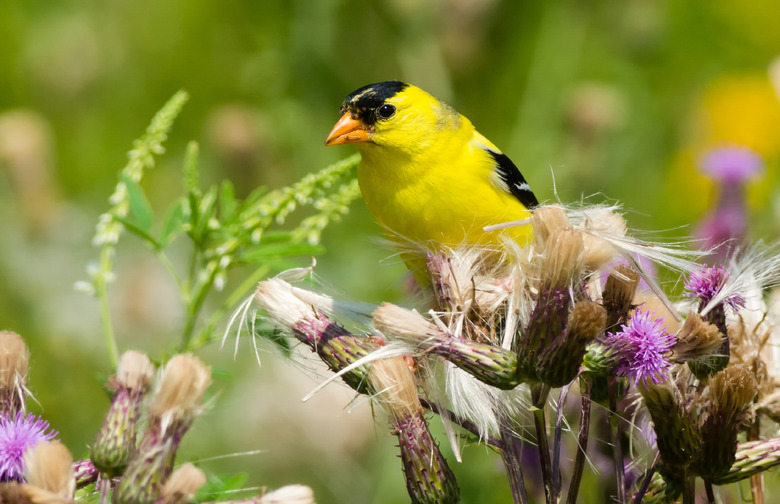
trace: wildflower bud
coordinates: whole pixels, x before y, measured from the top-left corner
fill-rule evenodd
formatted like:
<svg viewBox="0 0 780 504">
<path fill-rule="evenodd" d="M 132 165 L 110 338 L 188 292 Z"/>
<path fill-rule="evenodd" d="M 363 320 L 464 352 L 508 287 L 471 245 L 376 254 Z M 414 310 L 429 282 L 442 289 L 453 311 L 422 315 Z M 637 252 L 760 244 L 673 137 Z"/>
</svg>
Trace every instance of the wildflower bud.
<svg viewBox="0 0 780 504">
<path fill-rule="evenodd" d="M 607 377 L 612 375 L 617 364 L 616 351 L 610 346 L 599 340 L 595 340 L 586 345 L 586 350 L 582 360 L 582 371 L 591 375 L 602 377 Z"/>
<path fill-rule="evenodd" d="M 32 502 L 46 502 L 66 500 L 72 500 L 75 492 L 75 482 L 73 470 L 73 459 L 67 448 L 57 441 L 42 441 L 24 455 L 26 485 L 25 492 Z"/>
<path fill-rule="evenodd" d="M 419 313 L 388 303 L 384 303 L 374 311 L 374 327 L 385 335 L 391 335 L 405 342 L 413 345 L 420 350 L 441 356 L 485 383 L 498 388 L 508 390 L 515 388 L 521 381 L 517 374 L 517 361 L 515 353 L 497 346 L 456 338 L 440 329 L 422 317 Z"/>
<path fill-rule="evenodd" d="M 206 391 L 211 382 L 211 371 L 200 360 L 189 354 L 181 354 L 173 357 L 165 366 L 155 398 L 148 408 L 148 424 L 137 450 L 131 459 L 113 496 L 114 502 L 118 504 L 138 504 L 152 502 L 161 497 L 162 485 L 168 478 L 171 473 L 179 443 L 201 409 L 201 402 Z"/>
<path fill-rule="evenodd" d="M 726 322 L 726 308 L 736 311 L 739 307 L 744 307 L 745 301 L 743 297 L 737 293 L 724 293 L 723 291 L 729 276 L 722 266 L 706 266 L 691 273 L 685 283 L 685 289 L 688 296 L 692 301 L 698 301 L 698 311 L 703 314 L 707 309 L 705 317 L 706 321 L 715 325 L 724 337 L 723 341 L 716 354 L 705 359 L 689 362 L 689 367 L 696 377 L 704 381 L 710 376 L 726 368 L 730 359 L 730 347 Z"/>
<path fill-rule="evenodd" d="M 123 353 L 119 363 L 117 375 L 109 379 L 108 388 L 114 392 L 110 408 L 91 448 L 91 459 L 94 465 L 105 476 L 109 478 L 118 476 L 123 472 L 136 448 L 137 429 L 140 416 L 140 406 L 150 387 L 154 367 L 146 355 L 133 351 Z"/>
<path fill-rule="evenodd" d="M 25 387 L 29 361 L 29 352 L 23 339 L 16 333 L 9 331 L 0 331 L 0 416 L 5 415 L 13 418 L 19 412 L 24 410 L 24 403 Z"/>
<path fill-rule="evenodd" d="M 541 291 L 545 288 L 552 289 L 562 287 L 568 288 L 581 272 L 583 267 L 583 241 L 581 233 L 571 228 L 561 228 L 552 231 L 546 242 L 544 253 L 540 261 L 541 264 L 539 274 L 541 281 Z"/>
<path fill-rule="evenodd" d="M 403 468 L 406 479 L 408 492 L 414 504 L 455 503 L 459 502 L 459 490 L 453 474 L 428 428 L 418 396 L 413 374 L 402 357 L 396 357 L 373 362 L 369 372 L 369 380 L 376 395 L 390 415 L 395 434 L 398 438 Z"/>
<path fill-rule="evenodd" d="M 757 392 L 757 381 L 745 366 L 730 366 L 709 379 L 710 404 L 706 411 L 707 416 L 701 427 L 702 444 L 700 453 L 693 468 L 696 473 L 706 480 L 710 481 L 727 473 L 736 459 L 737 443 L 737 436 L 745 415 Z"/>
<path fill-rule="evenodd" d="M 25 486 L 17 482 L 2 482 L 0 485 L 0 503 L 27 504 L 32 504 L 32 502 L 25 493 L 24 487 Z"/>
<path fill-rule="evenodd" d="M 669 380 L 657 384 L 651 380 L 646 380 L 638 383 L 638 389 L 651 416 L 656 436 L 656 443 L 663 462 L 673 470 L 684 469 L 692 462 L 700 446 L 701 440 L 696 424 L 690 413 L 683 405 L 683 398 L 677 386 Z"/>
<path fill-rule="evenodd" d="M 639 282 L 639 275 L 634 269 L 627 265 L 621 264 L 616 267 L 610 274 L 606 282 L 603 293 L 603 304 L 608 313 L 607 324 L 607 330 L 611 330 L 619 324 L 623 324 L 627 321 L 629 312 L 632 306 L 632 302 Z"/>
<path fill-rule="evenodd" d="M 559 387 L 571 382 L 579 372 L 588 343 L 604 330 L 606 322 L 606 311 L 600 304 L 589 301 L 583 301 L 576 304 L 570 313 L 566 330 L 547 347 L 541 352 L 536 370 L 536 374 L 542 382 L 553 387 Z"/>
<path fill-rule="evenodd" d="M 206 478 L 203 471 L 190 463 L 186 463 L 174 471 L 164 486 L 162 504 L 185 504 L 192 501 L 196 493 L 206 482 Z"/>
<path fill-rule="evenodd" d="M 570 221 L 563 207 L 556 205 L 547 205 L 538 207 L 534 210 L 532 220 L 533 232 L 534 238 L 540 247 L 546 247 L 546 243 L 554 231 L 558 229 L 570 227 Z"/>
<path fill-rule="evenodd" d="M 380 347 L 370 339 L 358 337 L 334 322 L 320 310 L 314 307 L 311 302 L 305 302 L 301 299 L 302 291 L 279 279 L 271 279 L 260 283 L 255 293 L 255 299 L 260 306 L 276 324 L 292 332 L 297 339 L 311 348 L 333 371 L 338 372 Z M 342 379 L 351 387 L 361 393 L 366 392 L 366 369 L 361 367 L 342 375 Z"/>
<path fill-rule="evenodd" d="M 676 336 L 676 343 L 672 346 L 673 360 L 680 363 L 707 357 L 718 351 L 723 342 L 723 337 L 718 328 L 714 325 L 703 320 L 699 313 L 691 312 L 687 317 L 682 327 L 678 332 Z"/>
<path fill-rule="evenodd" d="M 538 298 L 525 331 L 515 342 L 519 365 L 521 375 L 533 376 L 539 356 L 544 349 L 549 347 L 555 339 L 561 337 L 566 327 L 571 303 L 570 287 L 582 269 L 582 254 L 583 246 L 581 234 L 570 228 L 560 228 L 552 231 L 546 241 L 545 251 L 540 261 L 540 284 Z"/>
<path fill-rule="evenodd" d="M 665 465 L 659 464 L 654 474 L 646 492 L 641 500 L 642 504 L 666 504 L 679 502 L 684 486 L 683 475 L 679 471 L 675 472 L 670 471 Z M 631 502 L 636 502 L 636 495 L 632 496 Z"/>
<path fill-rule="evenodd" d="M 100 473 L 95 467 L 90 459 L 75 461 L 73 466 L 76 488 L 79 489 L 96 482 Z"/>
<path fill-rule="evenodd" d="M 713 478 L 712 483 L 718 485 L 724 485 L 738 482 L 777 466 L 780 465 L 780 438 L 772 438 L 768 439 L 743 442 L 738 444 L 733 464 L 728 472 L 722 475 Z"/>
<path fill-rule="evenodd" d="M 297 484 L 285 486 L 261 496 L 258 502 L 260 504 L 315 504 L 313 492 L 311 488 L 304 485 Z"/>
</svg>

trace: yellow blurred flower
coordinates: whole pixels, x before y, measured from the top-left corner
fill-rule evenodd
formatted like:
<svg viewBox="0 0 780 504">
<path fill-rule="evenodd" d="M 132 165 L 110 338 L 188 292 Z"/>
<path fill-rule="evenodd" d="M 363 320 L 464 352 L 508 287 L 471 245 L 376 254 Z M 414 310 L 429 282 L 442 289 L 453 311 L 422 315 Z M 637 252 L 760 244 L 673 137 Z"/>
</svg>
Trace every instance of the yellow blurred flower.
<svg viewBox="0 0 780 504">
<path fill-rule="evenodd" d="M 778 181 L 778 161 L 780 157 L 780 100 L 768 74 L 725 75 L 707 85 L 693 111 L 693 126 L 690 142 L 675 157 L 671 164 L 667 181 L 667 193 L 675 211 L 692 221 L 703 214 L 712 204 L 716 196 L 715 183 L 698 171 L 702 159 L 710 150 L 726 146 L 737 146 L 746 147 L 758 153 L 765 161 L 767 170 L 763 177 L 748 186 L 748 205 L 753 208 L 764 207 Z M 690 197 L 690 195 L 709 195 L 709 197 Z"/>
</svg>

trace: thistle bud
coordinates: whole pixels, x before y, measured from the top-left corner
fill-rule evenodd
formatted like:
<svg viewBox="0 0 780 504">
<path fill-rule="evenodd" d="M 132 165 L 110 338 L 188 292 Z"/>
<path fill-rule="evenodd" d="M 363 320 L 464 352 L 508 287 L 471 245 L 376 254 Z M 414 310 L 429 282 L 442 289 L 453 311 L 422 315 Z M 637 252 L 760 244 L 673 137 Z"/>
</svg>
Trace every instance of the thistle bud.
<svg viewBox="0 0 780 504">
<path fill-rule="evenodd" d="M 200 360 L 189 354 L 181 354 L 173 357 L 165 366 L 156 395 L 148 408 L 148 424 L 137 450 L 130 461 L 119 485 L 113 495 L 113 501 L 118 504 L 139 504 L 153 502 L 161 497 L 162 486 L 172 472 L 179 443 L 202 408 L 201 403 L 207 389 L 211 382 L 211 371 Z"/>
<path fill-rule="evenodd" d="M 745 415 L 757 392 L 757 382 L 745 366 L 730 366 L 708 379 L 710 402 L 705 411 L 707 415 L 700 429 L 702 441 L 701 450 L 693 468 L 698 475 L 709 481 L 726 474 L 736 460 L 737 436 Z"/>
<path fill-rule="evenodd" d="M 553 387 L 559 387 L 571 382 L 578 374 L 585 354 L 587 345 L 597 337 L 605 328 L 607 314 L 605 310 L 600 304 L 589 301 L 577 302 L 570 313 L 566 330 L 547 347 L 542 351 L 536 367 L 536 374 L 542 382 Z"/>
<path fill-rule="evenodd" d="M 0 331 L 0 416 L 8 416 L 12 418 L 19 412 L 24 410 L 24 404 L 25 388 L 29 362 L 29 352 L 23 339 L 16 333 L 9 331 Z"/>
<path fill-rule="evenodd" d="M 321 310 L 314 307 L 311 302 L 304 302 L 301 298 L 303 291 L 295 288 L 288 283 L 278 279 L 271 279 L 260 283 L 255 293 L 255 299 L 260 306 L 276 324 L 290 331 L 297 339 L 311 348 L 331 370 L 338 372 L 379 348 L 378 344 L 365 337 L 358 337 L 334 322 Z M 360 367 L 342 375 L 342 379 L 351 387 L 361 393 L 366 392 L 366 368 Z"/>
<path fill-rule="evenodd" d="M 544 254 L 540 259 L 539 277 L 540 281 L 538 298 L 525 331 L 515 342 L 521 376 L 535 377 L 539 356 L 547 348 L 558 338 L 562 337 L 567 326 L 569 313 L 572 302 L 570 288 L 572 284 L 582 271 L 582 258 L 583 244 L 581 234 L 570 228 L 558 228 L 551 231 L 545 242 Z"/>
<path fill-rule="evenodd" d="M 539 247 L 546 248 L 548 240 L 554 231 L 564 228 L 569 228 L 571 224 L 564 208 L 557 205 L 547 205 L 538 207 L 534 212 L 532 219 L 533 235 L 536 242 Z"/>
<path fill-rule="evenodd" d="M 24 485 L 25 492 L 31 502 L 59 502 L 72 500 L 75 492 L 75 483 L 72 456 L 65 446 L 56 441 L 42 441 L 24 455 L 26 485 Z"/>
<path fill-rule="evenodd" d="M 723 336 L 720 331 L 714 324 L 704 321 L 698 313 L 692 312 L 686 318 L 683 325 L 676 335 L 676 342 L 671 348 L 673 355 L 673 360 L 680 363 L 708 357 L 714 353 L 718 352 L 723 343 Z"/>
<path fill-rule="evenodd" d="M 174 471 L 164 486 L 162 504 L 185 504 L 192 501 L 197 492 L 206 482 L 206 478 L 203 471 L 190 463 L 186 463 Z"/>
<path fill-rule="evenodd" d="M 406 479 L 408 492 L 414 504 L 432 504 L 436 503 L 453 504 L 459 502 L 459 490 L 455 478 L 429 429 L 418 397 L 413 375 L 401 356 L 377 361 L 372 363 L 369 373 L 369 380 L 379 400 L 390 415 L 395 434 L 398 438 L 403 469 Z"/>
<path fill-rule="evenodd" d="M 689 367 L 697 378 L 705 380 L 710 376 L 726 368 L 730 359 L 730 347 L 726 322 L 726 308 L 736 311 L 739 307 L 744 307 L 745 301 L 743 297 L 736 293 L 726 295 L 722 292 L 728 279 L 728 274 L 722 266 L 706 266 L 697 271 L 691 272 L 685 283 L 685 289 L 688 296 L 692 301 L 698 302 L 698 312 L 703 313 L 707 310 L 703 318 L 708 322 L 716 326 L 723 336 L 723 341 L 716 355 L 711 356 L 705 359 L 689 362 Z"/>
<path fill-rule="evenodd" d="M 772 438 L 768 439 L 743 442 L 738 444 L 733 464 L 728 472 L 722 475 L 713 478 L 712 483 L 719 485 L 724 485 L 738 482 L 777 466 L 780 465 L 780 438 Z"/>
<path fill-rule="evenodd" d="M 76 484 L 76 488 L 79 489 L 96 482 L 100 473 L 98 469 L 94 465 L 90 459 L 75 461 L 73 465 L 74 476 Z"/>
<path fill-rule="evenodd" d="M 154 368 L 146 355 L 133 351 L 123 353 L 119 363 L 117 375 L 109 379 L 107 387 L 114 392 L 110 408 L 91 448 L 91 459 L 94 465 L 105 476 L 109 478 L 118 476 L 123 472 L 136 448 L 137 427 L 140 416 L 140 406 L 150 387 Z"/>
<path fill-rule="evenodd" d="M 440 329 L 415 311 L 405 309 L 389 303 L 384 303 L 374 311 L 374 327 L 385 335 L 392 336 L 413 345 L 421 351 L 441 356 L 486 384 L 505 390 L 513 389 L 522 382 L 517 373 L 517 359 L 514 353 L 497 346 L 456 338 Z"/>
<path fill-rule="evenodd" d="M 634 269 L 627 265 L 622 264 L 617 266 L 610 274 L 606 282 L 603 293 L 603 304 L 608 313 L 607 324 L 607 330 L 611 330 L 619 324 L 623 324 L 627 321 L 629 312 L 632 307 L 632 303 L 639 281 L 639 275 Z"/>
<path fill-rule="evenodd" d="M 673 470 L 684 469 L 693 461 L 700 447 L 701 439 L 696 423 L 691 414 L 684 406 L 682 395 L 676 385 L 669 380 L 657 384 L 651 380 L 646 380 L 638 383 L 638 389 L 651 416 L 656 434 L 656 443 L 663 463 Z"/>
</svg>

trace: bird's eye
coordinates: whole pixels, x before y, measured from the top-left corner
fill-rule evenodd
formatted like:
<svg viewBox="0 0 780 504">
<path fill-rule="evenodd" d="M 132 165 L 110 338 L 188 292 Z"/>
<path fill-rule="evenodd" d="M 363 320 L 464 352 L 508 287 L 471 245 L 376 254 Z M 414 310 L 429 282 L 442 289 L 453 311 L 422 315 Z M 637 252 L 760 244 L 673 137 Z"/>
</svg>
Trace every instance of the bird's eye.
<svg viewBox="0 0 780 504">
<path fill-rule="evenodd" d="M 377 114 L 380 119 L 387 119 L 393 116 L 396 111 L 396 107 L 392 105 L 388 104 L 384 104 L 377 109 Z"/>
</svg>

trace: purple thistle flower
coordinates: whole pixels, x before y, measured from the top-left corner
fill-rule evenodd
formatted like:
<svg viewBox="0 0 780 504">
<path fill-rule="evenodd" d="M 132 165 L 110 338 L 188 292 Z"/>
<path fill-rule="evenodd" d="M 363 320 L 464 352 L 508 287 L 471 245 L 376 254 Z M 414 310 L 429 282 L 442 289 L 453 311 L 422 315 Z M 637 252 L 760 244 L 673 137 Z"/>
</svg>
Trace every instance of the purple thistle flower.
<svg viewBox="0 0 780 504">
<path fill-rule="evenodd" d="M 23 481 L 23 457 L 26 451 L 32 448 L 42 441 L 48 441 L 57 436 L 57 432 L 51 430 L 48 422 L 33 414 L 17 415 L 15 419 L 10 419 L 7 415 L 0 418 L 0 481 Z"/>
<path fill-rule="evenodd" d="M 700 309 L 708 304 L 713 298 L 719 294 L 728 279 L 728 275 L 725 269 L 719 265 L 713 266 L 704 266 L 697 271 L 692 271 L 689 275 L 685 282 L 685 290 L 688 298 L 694 301 L 698 300 L 700 304 Z M 736 292 L 723 299 L 723 304 L 730 307 L 734 311 L 745 306 L 745 298 Z"/>
<path fill-rule="evenodd" d="M 628 377 L 636 384 L 651 378 L 655 384 L 665 380 L 664 374 L 672 365 L 668 358 L 669 353 L 676 340 L 674 335 L 667 332 L 662 319 L 653 319 L 650 312 L 644 312 L 637 309 L 627 325 L 622 325 L 622 331 L 608 335 L 606 343 L 616 351 L 617 365 L 615 371 L 618 375 Z"/>
<path fill-rule="evenodd" d="M 701 167 L 702 173 L 709 176 L 719 187 L 719 193 L 714 209 L 705 216 L 695 232 L 696 236 L 703 241 L 703 248 L 708 249 L 718 258 L 726 258 L 736 248 L 745 243 L 747 234 L 748 220 L 748 211 L 745 199 L 745 186 L 748 181 L 761 175 L 763 171 L 763 162 L 760 156 L 745 147 L 724 147 L 712 151 L 702 160 Z"/>
<path fill-rule="evenodd" d="M 733 147 L 724 147 L 712 150 L 701 162 L 701 171 L 716 180 L 726 183 L 734 183 L 747 181 L 761 174 L 763 170 L 764 164 L 762 158 L 757 154 L 748 148 L 732 146 Z"/>
</svg>

